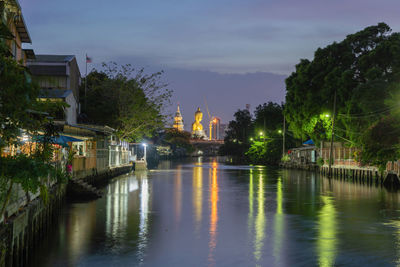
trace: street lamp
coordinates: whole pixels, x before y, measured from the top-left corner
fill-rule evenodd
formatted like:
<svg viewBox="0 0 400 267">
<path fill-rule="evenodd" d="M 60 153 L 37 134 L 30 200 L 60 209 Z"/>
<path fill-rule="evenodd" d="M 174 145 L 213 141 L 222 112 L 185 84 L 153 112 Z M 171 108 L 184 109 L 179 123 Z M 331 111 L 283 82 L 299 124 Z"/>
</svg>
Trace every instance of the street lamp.
<svg viewBox="0 0 400 267">
<path fill-rule="evenodd" d="M 250 137 L 250 141 L 253 141 L 255 139 L 251 138 Z"/>
<path fill-rule="evenodd" d="M 146 143 L 142 143 L 142 144 L 144 148 L 144 160 L 146 163 L 146 152 L 147 144 Z"/>
<path fill-rule="evenodd" d="M 282 130 L 278 130 L 278 133 L 281 134 L 282 134 Z"/>
</svg>

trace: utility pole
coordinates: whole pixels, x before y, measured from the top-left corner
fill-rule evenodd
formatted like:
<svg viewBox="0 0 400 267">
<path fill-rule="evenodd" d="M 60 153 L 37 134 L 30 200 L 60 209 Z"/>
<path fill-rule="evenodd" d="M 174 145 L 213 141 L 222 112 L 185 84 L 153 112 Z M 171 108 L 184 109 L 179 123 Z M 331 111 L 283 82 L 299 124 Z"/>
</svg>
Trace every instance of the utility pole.
<svg viewBox="0 0 400 267">
<path fill-rule="evenodd" d="M 333 112 L 332 125 L 332 129 L 331 142 L 330 147 L 329 164 L 328 176 L 330 179 L 331 175 L 331 167 L 333 159 L 333 147 L 334 131 L 335 123 L 336 105 L 336 97 L 337 95 L 336 90 L 335 88 L 334 95 L 334 99 Z"/>
<path fill-rule="evenodd" d="M 266 122 L 265 113 L 264 115 L 264 119 L 263 117 L 264 121 L 264 125 L 263 129 L 264 135 L 266 132 Z"/>
<path fill-rule="evenodd" d="M 285 124 L 285 115 L 283 115 L 283 142 L 282 147 L 283 151 L 282 152 L 282 157 L 285 156 L 286 152 L 285 154 L 285 129 L 286 131 L 285 127 L 286 129 Z"/>
<path fill-rule="evenodd" d="M 88 59 L 87 54 L 85 54 L 86 71 L 85 76 L 85 103 L 84 101 L 85 112 L 87 115 L 87 65 L 88 61 L 87 63 Z"/>
</svg>

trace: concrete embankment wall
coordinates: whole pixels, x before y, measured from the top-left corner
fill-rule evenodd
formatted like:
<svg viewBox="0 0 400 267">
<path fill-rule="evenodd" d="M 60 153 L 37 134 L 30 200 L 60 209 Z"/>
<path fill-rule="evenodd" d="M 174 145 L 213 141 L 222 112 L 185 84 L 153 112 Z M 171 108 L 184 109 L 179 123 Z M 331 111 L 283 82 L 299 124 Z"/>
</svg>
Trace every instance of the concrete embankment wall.
<svg viewBox="0 0 400 267">
<path fill-rule="evenodd" d="M 44 203 L 40 197 L 32 201 L 17 213 L 7 219 L 6 223 L 0 224 L 0 267 L 28 266 L 28 261 L 34 246 L 39 243 L 47 231 L 51 224 L 57 220 L 59 212 L 65 201 L 66 185 L 55 185 L 50 191 L 48 203 Z"/>
<path fill-rule="evenodd" d="M 29 260 L 38 245 L 47 234 L 51 226 L 58 222 L 59 213 L 62 209 L 66 201 L 67 189 L 67 184 L 58 184 L 53 186 L 49 193 L 49 201 L 45 204 L 40 197 L 31 196 L 33 200 L 27 202 L 26 193 L 19 188 L 17 186 L 7 209 L 8 213 L 5 223 L 0 221 L 0 267 L 29 266 Z M 94 174 L 86 177 L 82 177 L 85 181 L 94 184 L 102 184 L 106 183 L 113 177 L 129 172 L 131 166 L 123 166 L 118 168 L 114 168 L 99 174 Z"/>
<path fill-rule="evenodd" d="M 376 167 L 366 166 L 362 167 L 358 166 L 332 165 L 331 168 L 331 177 L 339 179 L 348 179 L 359 182 L 363 183 L 367 183 L 384 184 L 387 186 L 397 185 L 396 184 L 400 185 L 400 182 L 396 174 L 392 174 L 386 171 L 382 176 Z M 329 174 L 329 166 L 325 165 L 321 166 L 321 167 L 315 164 L 299 164 L 290 162 L 280 163 L 281 167 L 289 169 L 298 169 L 314 171 L 319 171 L 321 175 L 328 176 Z M 389 177 L 391 179 L 386 179 Z"/>
<path fill-rule="evenodd" d="M 132 166 L 130 165 L 125 165 L 127 166 L 123 166 L 115 168 L 114 168 L 101 172 L 96 173 L 92 173 L 92 174 L 82 178 L 84 181 L 92 185 L 98 186 L 104 184 L 106 184 L 109 180 L 111 178 L 127 173 L 131 170 Z"/>
</svg>

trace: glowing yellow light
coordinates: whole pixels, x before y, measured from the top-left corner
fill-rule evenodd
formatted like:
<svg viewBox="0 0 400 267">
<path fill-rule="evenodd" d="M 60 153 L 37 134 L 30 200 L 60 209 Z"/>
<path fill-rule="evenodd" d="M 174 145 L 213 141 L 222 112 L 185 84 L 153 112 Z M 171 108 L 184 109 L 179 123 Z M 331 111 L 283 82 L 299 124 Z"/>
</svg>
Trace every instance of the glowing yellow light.
<svg viewBox="0 0 400 267">
<path fill-rule="evenodd" d="M 250 169 L 250 173 L 249 188 L 249 194 L 248 198 L 249 204 L 248 224 L 248 229 L 250 234 L 251 231 L 253 222 L 253 186 L 253 169 Z"/>
<path fill-rule="evenodd" d="M 202 172 L 203 168 L 201 163 L 197 163 L 196 166 L 193 171 L 193 206 L 195 213 L 196 231 L 198 231 L 200 226 L 202 215 L 202 181 L 203 177 L 202 176 Z"/>
<path fill-rule="evenodd" d="M 210 265 L 215 265 L 214 252 L 216 247 L 217 241 L 217 236 L 218 214 L 218 208 L 217 204 L 218 202 L 218 192 L 217 173 L 217 169 L 213 167 L 212 172 L 211 189 L 210 199 L 211 205 L 210 226 L 209 231 L 210 235 L 209 250 L 209 257 L 208 257 Z M 214 167 L 214 163 L 216 164 L 217 163 L 213 161 L 213 165 Z"/>
<path fill-rule="evenodd" d="M 273 253 L 275 260 L 275 265 L 277 266 L 282 265 L 281 262 L 281 254 L 282 242 L 284 234 L 284 229 L 283 231 L 284 223 L 284 216 L 282 207 L 283 203 L 283 193 L 281 177 L 279 177 L 277 183 L 276 201 L 277 203 L 275 218 L 274 227 L 274 248 Z"/>
<path fill-rule="evenodd" d="M 319 258 L 319 265 L 323 267 L 328 266 L 333 266 L 335 262 L 336 250 L 337 241 L 336 236 L 336 211 L 334 206 L 332 197 L 328 196 L 321 196 L 321 199 L 324 205 L 321 210 L 318 216 L 319 226 L 318 228 L 319 230 L 317 245 L 318 252 Z"/>
<path fill-rule="evenodd" d="M 265 234 L 265 229 L 266 219 L 264 209 L 265 202 L 264 189 L 263 178 L 262 174 L 260 174 L 259 179 L 258 189 L 257 200 L 257 204 L 258 206 L 256 219 L 255 224 L 255 249 L 254 254 L 256 261 L 260 261 L 262 254 L 264 242 Z"/>
<path fill-rule="evenodd" d="M 213 161 L 212 166 L 213 170 L 214 169 L 218 167 L 218 163 L 215 161 Z"/>
<path fill-rule="evenodd" d="M 281 134 L 282 132 L 282 130 L 278 130 L 278 133 Z"/>
<path fill-rule="evenodd" d="M 262 137 L 263 133 L 262 130 L 261 132 L 260 130 L 259 135 L 261 135 Z"/>
</svg>

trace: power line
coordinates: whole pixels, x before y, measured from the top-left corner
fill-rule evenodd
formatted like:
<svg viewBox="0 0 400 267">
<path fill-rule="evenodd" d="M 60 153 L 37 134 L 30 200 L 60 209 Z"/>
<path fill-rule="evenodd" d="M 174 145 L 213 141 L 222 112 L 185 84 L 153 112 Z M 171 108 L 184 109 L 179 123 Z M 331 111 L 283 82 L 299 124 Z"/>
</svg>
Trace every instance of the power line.
<svg viewBox="0 0 400 267">
<path fill-rule="evenodd" d="M 352 118 L 353 118 L 372 117 L 377 115 L 382 114 L 394 109 L 399 108 L 400 104 L 396 104 L 396 105 L 382 109 L 365 113 L 346 114 L 340 113 L 338 115 L 338 116 Z"/>
</svg>

